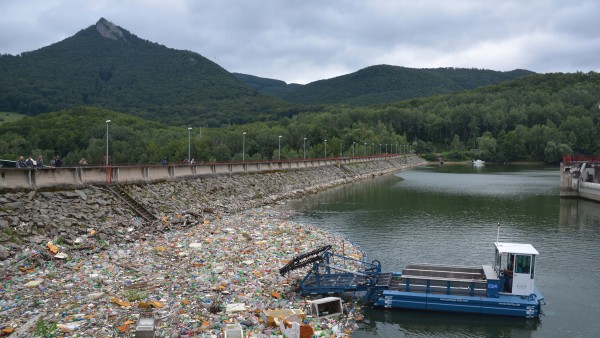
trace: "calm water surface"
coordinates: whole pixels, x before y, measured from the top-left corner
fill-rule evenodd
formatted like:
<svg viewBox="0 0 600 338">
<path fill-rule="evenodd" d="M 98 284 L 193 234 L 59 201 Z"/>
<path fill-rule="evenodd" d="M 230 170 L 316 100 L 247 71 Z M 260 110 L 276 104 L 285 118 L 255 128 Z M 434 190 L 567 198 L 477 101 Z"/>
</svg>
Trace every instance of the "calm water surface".
<svg viewBox="0 0 600 338">
<path fill-rule="evenodd" d="M 600 204 L 581 200 L 559 198 L 559 168 L 488 166 L 479 170 L 468 166 L 423 167 L 365 181 L 313 195 L 290 204 L 299 212 L 295 217 L 295 221 L 320 227 L 341 235 L 361 247 L 370 259 L 380 259 L 384 271 L 401 271 L 405 265 L 412 262 L 469 265 L 493 264 L 493 243 L 496 239 L 498 222 L 500 224 L 500 241 L 530 243 L 540 252 L 537 263 L 536 284 L 548 302 L 541 320 L 399 310 L 367 309 L 361 329 L 353 334 L 352 338 L 386 337 L 598 337 L 600 333 L 600 261 Z"/>
</svg>

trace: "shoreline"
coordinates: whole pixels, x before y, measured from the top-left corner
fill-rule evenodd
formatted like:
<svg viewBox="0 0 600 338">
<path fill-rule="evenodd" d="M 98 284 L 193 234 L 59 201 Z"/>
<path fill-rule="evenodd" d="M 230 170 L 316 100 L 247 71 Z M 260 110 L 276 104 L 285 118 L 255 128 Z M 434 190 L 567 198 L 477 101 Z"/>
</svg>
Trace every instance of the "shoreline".
<svg viewBox="0 0 600 338">
<path fill-rule="evenodd" d="M 5 299 L 0 303 L 0 323 L 15 333 L 31 333 L 44 328 L 51 330 L 56 326 L 64 337 L 86 336 L 103 337 L 132 337 L 138 319 L 151 313 L 156 318 L 156 337 L 187 337 L 194 336 L 221 337 L 225 324 L 238 323 L 255 338 L 280 334 L 279 328 L 268 328 L 263 311 L 267 309 L 301 309 L 309 316 L 307 300 L 294 292 L 295 279 L 304 275 L 305 269 L 286 277 L 279 276 L 278 269 L 297 254 L 328 244 L 344 242 L 346 254 L 360 254 L 359 249 L 342 238 L 317 228 L 288 221 L 291 212 L 272 206 L 286 200 L 373 176 L 403 170 L 421 163 L 416 161 L 375 171 L 367 167 L 365 172 L 332 180 L 330 176 L 300 189 L 291 184 L 282 189 L 281 181 L 273 188 L 280 193 L 265 190 L 263 198 L 256 198 L 262 191 L 257 189 L 254 196 L 234 194 L 227 188 L 238 189 L 237 182 L 224 182 L 234 177 L 216 178 L 216 184 L 211 185 L 206 182 L 170 182 L 149 186 L 132 186 L 130 191 L 138 200 L 155 203 L 157 208 L 167 208 L 174 195 L 165 194 L 166 189 L 177 193 L 181 206 L 171 213 L 162 214 L 169 220 L 159 231 L 142 232 L 136 225 L 118 228 L 114 236 L 108 236 L 97 227 L 86 226 L 72 242 L 85 243 L 86 250 L 75 249 L 72 245 L 55 243 L 58 253 L 49 253 L 51 246 L 41 242 L 26 247 L 12 259 L 2 261 Z M 315 332 L 327 336 L 345 337 L 356 329 L 355 319 L 361 318 L 353 301 L 345 304 L 345 315 L 323 319 L 306 317 Z M 193 197 L 187 193 L 196 191 L 201 187 L 212 191 L 212 210 L 203 203 L 193 204 L 203 192 Z M 238 179 L 255 188 L 274 177 L 247 176 Z M 295 176 L 322 176 L 322 171 L 289 174 L 292 184 Z M 65 254 L 67 258 L 56 258 L 56 254 Z M 281 173 L 271 173 L 281 180 Z M 103 226 L 110 226 L 110 216 Z M 241 199 L 244 203 L 232 202 Z"/>
</svg>

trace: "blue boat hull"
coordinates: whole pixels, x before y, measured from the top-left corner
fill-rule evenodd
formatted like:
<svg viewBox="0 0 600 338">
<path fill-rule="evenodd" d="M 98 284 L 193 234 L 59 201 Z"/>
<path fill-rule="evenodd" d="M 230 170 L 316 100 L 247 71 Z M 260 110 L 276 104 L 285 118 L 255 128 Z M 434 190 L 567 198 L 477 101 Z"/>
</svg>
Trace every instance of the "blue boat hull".
<svg viewBox="0 0 600 338">
<path fill-rule="evenodd" d="M 411 309 L 424 310 L 468 313 L 513 316 L 527 318 L 538 318 L 540 314 L 540 303 L 543 298 L 537 289 L 532 296 L 526 297 L 504 294 L 500 294 L 498 298 L 475 296 L 455 295 L 387 290 L 383 291 L 380 297 L 375 302 L 373 306 L 383 308 Z"/>
</svg>

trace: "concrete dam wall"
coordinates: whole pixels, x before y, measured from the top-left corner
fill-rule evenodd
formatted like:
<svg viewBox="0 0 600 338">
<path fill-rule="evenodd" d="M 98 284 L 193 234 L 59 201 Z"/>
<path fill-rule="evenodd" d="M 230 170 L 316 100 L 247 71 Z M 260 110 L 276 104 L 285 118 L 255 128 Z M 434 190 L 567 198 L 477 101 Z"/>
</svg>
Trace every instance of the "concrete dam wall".
<svg viewBox="0 0 600 338">
<path fill-rule="evenodd" d="M 336 165 L 340 166 L 358 163 L 385 161 L 389 161 L 400 158 L 405 158 L 405 156 L 387 156 L 381 157 L 375 156 L 373 157 L 338 158 L 279 161 L 274 161 L 215 163 L 204 163 L 192 165 L 146 165 L 106 167 L 102 166 L 94 167 L 81 166 L 77 167 L 45 168 L 0 168 L 0 191 L 18 189 L 35 190 L 53 187 L 82 187 L 87 185 L 126 184 L 182 179 L 214 175 L 236 174 L 265 172 L 277 170 L 290 170 L 305 169 Z"/>
</svg>

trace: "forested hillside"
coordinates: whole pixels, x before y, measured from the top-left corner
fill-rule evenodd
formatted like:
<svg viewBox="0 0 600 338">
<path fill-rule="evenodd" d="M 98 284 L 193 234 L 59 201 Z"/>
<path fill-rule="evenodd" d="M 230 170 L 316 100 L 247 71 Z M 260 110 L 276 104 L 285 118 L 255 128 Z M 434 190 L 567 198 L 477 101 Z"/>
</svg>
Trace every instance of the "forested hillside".
<svg viewBox="0 0 600 338">
<path fill-rule="evenodd" d="M 281 98 L 288 96 L 294 91 L 298 89 L 303 87 L 303 85 L 297 84 L 288 84 L 284 81 L 259 77 L 251 75 L 238 73 L 232 73 L 237 79 L 245 83 L 256 90 L 263 93 L 280 97 Z"/>
<path fill-rule="evenodd" d="M 458 91 L 511 79 L 531 73 L 527 71 L 500 72 L 472 69 L 415 69 L 385 65 L 369 67 L 351 74 L 302 85 L 241 74 L 232 74 L 201 55 L 190 51 L 175 50 L 140 38 L 102 18 L 97 23 L 64 40 L 43 48 L 16 56 L 0 55 L 0 110 L 24 114 L 30 116 L 85 105 L 105 108 L 172 125 L 190 124 L 214 127 L 277 119 L 284 116 L 289 117 L 301 110 L 297 105 L 316 105 L 340 103 L 358 105 L 380 104 L 405 99 Z"/>
<path fill-rule="evenodd" d="M 98 106 L 138 116 L 172 125 L 197 124 L 216 126 L 223 124 L 239 124 L 257 120 L 277 118 L 277 114 L 286 114 L 290 105 L 274 97 L 263 95 L 245 85 L 224 69 L 197 53 L 172 49 L 139 38 L 125 30 L 101 18 L 97 23 L 58 43 L 17 56 L 5 55 L 0 56 L 0 111 L 16 112 L 32 116 L 43 113 L 84 105 Z"/>
<path fill-rule="evenodd" d="M 426 141 L 430 150 L 443 147 L 456 153 L 473 148 L 481 150 L 479 156 L 486 160 L 505 161 L 530 160 L 543 161 L 550 163 L 558 162 L 563 153 L 577 153 L 590 154 L 600 152 L 600 74 L 593 72 L 586 74 L 582 73 L 568 74 L 557 73 L 531 76 L 471 91 L 425 99 L 414 99 L 380 108 L 386 111 L 384 120 L 388 121 L 397 129 L 405 130 L 408 139 Z M 419 149 L 425 153 L 428 149 Z"/>
<path fill-rule="evenodd" d="M 407 99 L 461 91 L 497 83 L 532 74 L 532 72 L 524 70 L 517 70 L 506 72 L 478 69 L 453 68 L 419 69 L 385 65 L 378 65 L 365 68 L 354 73 L 310 83 L 306 85 L 287 84 L 283 81 L 261 78 L 243 74 L 233 74 L 239 79 L 259 91 L 277 96 L 294 103 L 301 104 L 335 104 L 370 105 L 394 102 Z"/>
<path fill-rule="evenodd" d="M 76 164 L 81 156 L 88 158 L 90 163 L 101 163 L 106 147 L 106 120 L 111 120 L 109 138 L 111 158 L 115 164 L 138 163 L 156 163 L 164 156 L 177 163 L 187 157 L 188 137 L 192 155 L 198 161 L 254 160 L 279 158 L 279 143 L 284 158 L 321 157 L 395 153 L 414 150 L 422 154 L 440 153 L 449 160 L 462 160 L 476 157 L 494 161 L 536 161 L 557 162 L 564 153 L 600 153 L 600 76 L 595 72 L 570 74 L 533 74 L 527 71 L 498 72 L 486 70 L 445 68 L 435 69 L 415 69 L 384 65 L 369 67 L 351 74 L 303 85 L 289 85 L 281 81 L 230 73 L 197 53 L 176 50 L 141 39 L 101 18 L 99 22 L 56 44 L 17 56 L 0 55 L 0 111 L 26 114 L 30 116 L 16 121 L 17 115 L 2 113 L 0 127 L 0 158 L 15 159 L 19 156 L 64 156 L 66 164 Z M 280 96 L 296 103 L 292 103 L 258 91 Z"/>
<path fill-rule="evenodd" d="M 109 137 L 111 153 L 114 163 L 156 163 L 164 156 L 172 162 L 179 162 L 186 158 L 189 137 L 192 157 L 199 161 L 222 161 L 242 158 L 242 149 L 247 160 L 277 159 L 279 155 L 279 136 L 281 136 L 281 158 L 303 158 L 306 137 L 306 157 L 367 155 L 385 153 L 395 153 L 414 150 L 421 154 L 440 153 L 448 160 L 460 160 L 478 158 L 494 161 L 544 161 L 555 164 L 564 153 L 600 153 L 600 74 L 592 73 L 534 75 L 495 85 L 465 92 L 408 100 L 384 105 L 365 107 L 339 106 L 322 106 L 317 109 L 307 109 L 293 116 L 270 121 L 218 128 L 195 128 L 188 134 L 187 126 L 168 126 L 107 110 L 85 107 L 31 117 L 15 122 L 6 122 L 0 125 L 0 158 L 13 159 L 20 155 L 42 155 L 47 158 L 56 154 L 64 156 L 66 164 L 76 164 L 80 156 L 88 158 L 90 163 L 100 163 L 105 150 L 106 118 L 111 120 Z"/>
</svg>

